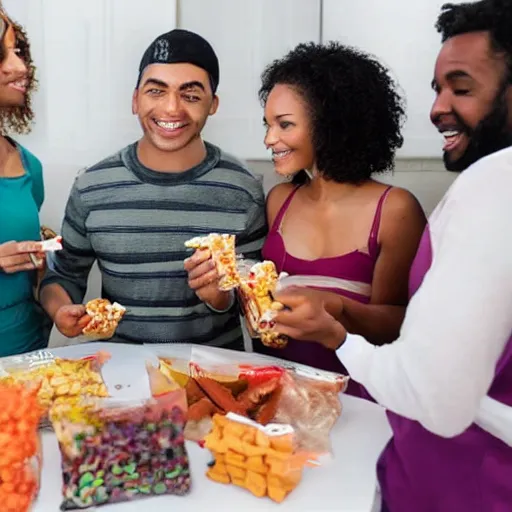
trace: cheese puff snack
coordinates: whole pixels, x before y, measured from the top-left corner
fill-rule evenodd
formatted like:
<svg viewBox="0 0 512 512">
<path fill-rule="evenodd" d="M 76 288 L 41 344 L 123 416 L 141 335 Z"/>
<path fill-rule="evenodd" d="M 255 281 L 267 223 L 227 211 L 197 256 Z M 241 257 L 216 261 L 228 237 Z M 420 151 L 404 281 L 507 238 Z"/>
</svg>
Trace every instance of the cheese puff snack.
<svg viewBox="0 0 512 512">
<path fill-rule="evenodd" d="M 42 458 L 40 440 L 38 434 L 38 427 L 42 413 L 37 398 L 38 387 L 30 388 L 21 384 L 0 382 L 0 507 L 3 512 L 28 512 L 39 490 L 40 474 Z"/>
</svg>

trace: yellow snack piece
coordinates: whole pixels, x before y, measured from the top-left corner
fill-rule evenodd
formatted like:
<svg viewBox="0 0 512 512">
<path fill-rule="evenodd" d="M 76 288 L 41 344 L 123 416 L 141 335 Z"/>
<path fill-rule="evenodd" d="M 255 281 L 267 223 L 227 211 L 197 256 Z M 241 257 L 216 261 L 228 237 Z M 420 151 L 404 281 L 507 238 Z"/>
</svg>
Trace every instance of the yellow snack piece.
<svg viewBox="0 0 512 512">
<path fill-rule="evenodd" d="M 36 382 L 40 384 L 38 395 L 38 401 L 46 413 L 53 404 L 60 403 L 64 400 L 70 400 L 84 396 L 101 397 L 108 397 L 108 391 L 100 373 L 95 369 L 98 363 L 96 359 L 67 360 L 58 358 L 46 364 L 30 369 L 6 369 L 9 376 L 0 379 L 7 383 L 31 383 Z"/>
</svg>

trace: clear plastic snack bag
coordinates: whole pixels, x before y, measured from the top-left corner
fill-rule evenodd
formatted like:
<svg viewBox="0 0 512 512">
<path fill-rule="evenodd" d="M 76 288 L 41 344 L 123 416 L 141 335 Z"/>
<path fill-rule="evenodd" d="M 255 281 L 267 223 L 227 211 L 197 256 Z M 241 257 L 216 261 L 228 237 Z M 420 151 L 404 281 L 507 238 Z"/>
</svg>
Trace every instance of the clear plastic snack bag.
<svg viewBox="0 0 512 512">
<path fill-rule="evenodd" d="M 39 491 L 42 460 L 42 453 L 38 427 L 43 412 L 37 400 L 38 387 L 34 385 L 29 386 L 22 384 L 1 382 L 0 387 L 0 506 L 2 512 L 27 512 L 31 509 Z"/>
<path fill-rule="evenodd" d="M 245 319 L 249 335 L 253 338 L 260 338 L 263 344 L 275 348 L 284 348 L 288 341 L 286 337 L 275 331 L 274 319 L 278 311 L 283 310 L 283 305 L 273 299 L 280 277 L 273 262 L 269 261 L 256 262 L 251 260 L 242 260 L 238 263 L 239 285 L 236 290 L 242 313 Z"/>
<path fill-rule="evenodd" d="M 311 454 L 306 454 L 298 452 L 294 429 L 288 425 L 272 425 L 262 426 L 246 418 L 231 413 L 226 416 L 215 415 L 213 419 L 213 430 L 206 436 L 205 447 L 210 450 L 214 459 L 207 472 L 207 476 L 213 481 L 224 484 L 233 484 L 246 489 L 258 498 L 268 497 L 279 504 L 298 486 L 302 478 L 303 469 L 311 458 Z"/>
<path fill-rule="evenodd" d="M 85 396 L 98 397 L 109 397 L 108 390 L 101 374 L 102 367 L 110 357 L 108 353 L 100 351 L 93 355 L 77 359 L 65 359 L 57 357 L 50 351 L 44 350 L 21 355 L 0 359 L 0 382 L 13 383 L 38 384 L 38 401 L 43 409 L 42 426 L 48 426 L 47 419 L 47 414 L 51 406 L 63 403 L 71 403 L 76 402 Z"/>
<path fill-rule="evenodd" d="M 231 391 L 225 386 L 221 390 L 219 381 L 207 382 L 196 379 L 206 396 L 216 407 L 207 411 L 210 417 L 217 413 L 224 414 L 232 412 L 255 421 L 260 424 L 276 423 L 293 426 L 298 447 L 304 452 L 326 455 L 331 454 L 330 431 L 341 414 L 340 394 L 346 390 L 350 378 L 342 375 L 255 353 L 247 353 L 215 348 L 198 346 L 192 349 L 191 376 L 221 376 L 224 381 L 228 379 L 242 387 L 238 392 Z"/>
<path fill-rule="evenodd" d="M 72 510 L 128 501 L 146 497 L 169 494 L 184 495 L 190 490 L 190 475 L 189 462 L 183 433 L 186 419 L 186 402 L 184 390 L 173 385 L 156 369 L 149 366 L 148 370 L 153 397 L 143 401 L 84 400 L 81 404 L 51 410 L 50 415 L 59 444 L 62 460 L 63 486 L 63 502 L 60 510 Z"/>
</svg>

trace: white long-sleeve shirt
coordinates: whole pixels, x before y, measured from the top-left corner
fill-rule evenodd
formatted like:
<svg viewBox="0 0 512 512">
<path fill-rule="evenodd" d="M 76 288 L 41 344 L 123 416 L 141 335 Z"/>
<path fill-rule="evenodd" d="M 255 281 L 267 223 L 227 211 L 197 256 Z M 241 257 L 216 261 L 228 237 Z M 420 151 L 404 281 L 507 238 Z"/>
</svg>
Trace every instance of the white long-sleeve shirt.
<svg viewBox="0 0 512 512">
<path fill-rule="evenodd" d="M 409 305 L 399 339 L 391 345 L 374 347 L 359 335 L 349 335 L 337 354 L 354 380 L 362 384 L 379 403 L 395 413 L 419 422 L 427 429 L 440 436 L 451 437 L 460 434 L 474 422 L 482 401 L 487 394 L 494 377 L 496 365 L 512 333 L 512 147 L 478 161 L 459 176 L 429 219 L 433 258 L 431 267 Z"/>
</svg>

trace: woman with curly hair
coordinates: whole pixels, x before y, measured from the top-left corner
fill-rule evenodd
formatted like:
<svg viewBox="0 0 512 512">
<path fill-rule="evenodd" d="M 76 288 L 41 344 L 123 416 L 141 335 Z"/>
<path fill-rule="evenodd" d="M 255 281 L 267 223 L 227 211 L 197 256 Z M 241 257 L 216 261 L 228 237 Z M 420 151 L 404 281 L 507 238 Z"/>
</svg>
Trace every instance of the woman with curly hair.
<svg viewBox="0 0 512 512">
<path fill-rule="evenodd" d="M 8 133 L 28 133 L 33 117 L 30 99 L 35 83 L 34 72 L 28 39 L 21 27 L 10 19 L 0 6 L 0 356 L 16 354 L 47 346 L 47 336 L 43 335 L 42 318 L 34 298 L 33 289 L 37 272 L 44 264 L 44 256 L 41 252 L 39 212 L 44 196 L 42 169 L 40 161 L 26 149 L 9 137 Z"/>
<path fill-rule="evenodd" d="M 377 345 L 389 343 L 397 339 L 407 303 L 409 271 L 426 222 L 423 211 L 415 197 L 405 190 L 376 182 L 375 175 L 392 169 L 396 150 L 402 145 L 401 125 L 404 115 L 403 103 L 387 70 L 372 57 L 352 48 L 332 42 L 328 44 L 300 44 L 282 59 L 274 61 L 263 73 L 259 95 L 265 109 L 266 145 L 271 151 L 276 172 L 293 180 L 273 187 L 266 201 L 270 231 L 263 249 L 263 258 L 274 261 L 278 270 L 293 275 L 309 276 L 312 288 L 310 292 L 328 304 L 329 311 L 353 332 L 363 335 Z M 277 351 L 255 341 L 255 350 L 328 370 L 345 371 L 336 355 L 316 342 L 297 342 L 291 339 L 286 349 Z"/>
</svg>

